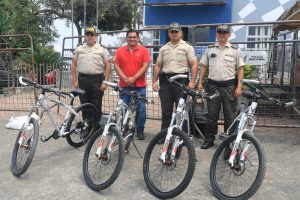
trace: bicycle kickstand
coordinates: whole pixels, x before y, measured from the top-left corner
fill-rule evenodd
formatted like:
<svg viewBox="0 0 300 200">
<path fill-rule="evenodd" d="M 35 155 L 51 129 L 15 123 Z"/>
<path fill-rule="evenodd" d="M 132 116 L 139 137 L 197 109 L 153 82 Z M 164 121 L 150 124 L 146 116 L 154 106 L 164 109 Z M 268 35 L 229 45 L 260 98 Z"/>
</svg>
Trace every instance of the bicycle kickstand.
<svg viewBox="0 0 300 200">
<path fill-rule="evenodd" d="M 132 142 L 132 143 L 135 148 L 141 159 L 143 159 L 143 158 L 136 145 L 133 139 Z"/>
</svg>

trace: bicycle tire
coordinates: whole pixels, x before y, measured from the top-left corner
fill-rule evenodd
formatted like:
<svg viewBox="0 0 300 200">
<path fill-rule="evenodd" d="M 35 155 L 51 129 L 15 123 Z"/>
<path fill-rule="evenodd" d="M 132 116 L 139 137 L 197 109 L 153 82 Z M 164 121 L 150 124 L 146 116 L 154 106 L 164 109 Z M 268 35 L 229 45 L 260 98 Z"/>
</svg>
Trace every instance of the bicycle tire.
<svg viewBox="0 0 300 200">
<path fill-rule="evenodd" d="M 89 103 L 85 103 L 75 108 L 76 113 L 82 112 L 84 108 L 85 109 L 87 110 L 89 114 L 87 118 L 83 120 L 88 123 L 87 127 L 86 127 L 80 122 L 73 124 L 74 120 L 76 120 L 75 114 L 71 114 L 67 122 L 66 131 L 67 132 L 71 131 L 70 132 L 70 133 L 66 135 L 66 139 L 69 145 L 70 145 L 76 148 L 83 146 L 90 138 L 91 137 L 93 132 L 95 132 L 96 123 L 98 123 L 96 120 L 98 114 L 96 108 L 93 104 Z M 88 129 L 88 134 L 87 132 L 86 134 L 84 129 Z M 80 135 L 83 133 L 84 131 L 84 135 Z M 77 139 L 78 141 L 75 140 Z"/>
<path fill-rule="evenodd" d="M 213 156 L 210 168 L 210 180 L 211 184 L 214 194 L 218 199 L 227 200 L 237 200 L 248 199 L 254 195 L 262 184 L 264 178 L 266 167 L 266 162 L 265 153 L 262 145 L 257 138 L 251 135 L 244 133 L 242 137 L 244 141 L 249 141 L 255 149 L 252 152 L 256 149 L 258 160 L 258 164 L 257 173 L 253 181 L 251 186 L 245 191 L 235 195 L 233 194 L 225 194 L 225 190 L 221 186 L 222 184 L 218 182 L 217 178 L 217 174 L 216 170 L 222 168 L 218 165 L 217 165 L 219 158 L 223 159 L 224 166 L 229 165 L 228 163 L 222 155 L 224 150 L 233 143 L 237 136 L 237 134 L 234 134 L 225 139 L 219 146 L 216 150 Z M 250 177 L 246 177 L 246 165 L 248 169 L 248 164 L 245 164 L 245 169 L 236 167 L 230 169 L 230 165 L 226 171 L 232 172 L 234 178 L 241 177 L 244 173 L 244 177 L 248 178 Z M 235 190 L 233 192 L 238 190 L 238 187 L 245 187 L 240 180 L 236 186 Z M 247 151 L 247 157 L 248 163 L 250 163 L 249 158 L 251 158 L 250 153 L 251 153 L 251 149 Z M 235 187 L 234 182 L 231 182 L 230 186 Z M 221 174 L 221 181 L 225 175 Z M 255 162 L 250 164 L 254 167 Z M 232 175 L 230 174 L 227 182 Z M 230 187 L 227 193 L 230 193 Z M 228 155 L 227 159 L 230 157 Z"/>
<path fill-rule="evenodd" d="M 153 170 L 150 170 L 150 162 L 152 163 L 158 161 L 156 164 L 160 162 L 163 170 L 164 164 L 156 158 L 160 154 L 162 147 L 158 147 L 157 152 L 153 151 L 156 145 L 159 145 L 159 140 L 165 137 L 167 133 L 167 129 L 163 130 L 156 135 L 150 142 L 146 150 L 143 162 L 143 173 L 144 179 L 148 188 L 153 195 L 157 197 L 162 199 L 166 199 L 175 197 L 181 193 L 186 189 L 190 182 L 193 176 L 195 168 L 196 160 L 195 149 L 192 142 L 186 133 L 178 129 L 174 128 L 172 134 L 174 135 L 171 137 L 177 136 L 182 140 L 184 145 L 181 149 L 179 152 L 181 153 L 180 157 L 176 154 L 175 159 L 176 157 L 176 166 L 173 166 L 172 170 L 176 172 L 176 176 L 180 174 L 178 170 L 176 171 L 176 167 L 184 165 L 180 163 L 178 165 L 178 161 L 184 160 L 183 152 L 187 152 L 187 167 L 186 172 L 182 172 L 184 173 L 182 180 L 173 188 L 168 190 L 160 189 L 155 183 L 154 177 L 149 173 Z M 161 170 L 162 175 L 157 175 L 157 178 L 160 178 L 164 176 L 163 174 L 167 174 L 167 169 L 165 173 Z M 155 158 L 151 162 L 151 156 L 153 152 Z M 186 149 L 182 150 L 183 147 Z M 175 178 L 175 173 L 174 176 Z"/>
<path fill-rule="evenodd" d="M 118 145 L 118 150 L 114 151 L 117 155 L 117 163 L 111 175 L 105 181 L 100 183 L 99 181 L 97 184 L 91 175 L 93 175 L 89 172 L 91 171 L 89 167 L 93 167 L 89 165 L 89 161 L 93 159 L 91 158 L 96 158 L 96 161 L 101 162 L 100 166 L 100 168 L 104 162 L 104 160 L 100 161 L 98 157 L 96 157 L 95 151 L 93 147 L 97 148 L 98 142 L 97 138 L 100 138 L 103 132 L 103 129 L 98 130 L 92 137 L 88 143 L 84 154 L 83 161 L 83 173 L 86 183 L 92 190 L 97 191 L 103 190 L 107 188 L 113 184 L 119 175 L 121 171 L 124 161 L 124 147 L 123 140 L 121 136 L 121 133 L 114 127 L 110 127 L 109 132 L 116 136 L 116 140 Z M 101 172 L 102 169 L 97 169 Z M 105 169 L 104 172 L 108 172 Z M 106 165 L 104 164 L 103 164 L 104 167 Z M 104 148 L 103 153 L 105 150 Z M 109 162 L 111 161 L 110 159 Z"/>
<path fill-rule="evenodd" d="M 26 144 L 22 143 L 26 146 L 25 147 L 21 147 L 21 151 L 25 149 L 25 154 L 26 152 L 27 156 L 26 160 L 20 163 L 18 163 L 18 158 L 20 155 L 20 149 L 19 140 L 21 135 L 26 129 L 27 128 L 23 126 L 18 135 L 14 146 L 12 157 L 11 168 L 12 174 L 16 176 L 20 176 L 26 172 L 26 171 L 29 167 L 32 161 L 33 157 L 35 153 L 38 140 L 39 132 L 39 126 L 37 120 L 33 118 L 31 118 L 29 122 L 29 126 L 30 125 L 32 124 L 33 128 L 31 130 L 33 131 L 33 135 L 28 134 L 24 137 L 23 142 L 24 140 Z M 28 146 L 30 146 L 29 152 L 28 150 Z M 19 167 L 18 164 L 22 164 Z"/>
</svg>

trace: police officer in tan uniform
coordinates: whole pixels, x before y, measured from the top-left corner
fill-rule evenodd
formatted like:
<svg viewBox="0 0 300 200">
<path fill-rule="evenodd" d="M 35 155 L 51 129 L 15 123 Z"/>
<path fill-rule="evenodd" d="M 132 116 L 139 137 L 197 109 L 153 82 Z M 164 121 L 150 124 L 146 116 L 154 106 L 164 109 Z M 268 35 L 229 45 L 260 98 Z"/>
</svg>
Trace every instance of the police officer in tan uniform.
<svg viewBox="0 0 300 200">
<path fill-rule="evenodd" d="M 94 27 L 90 27 L 85 30 L 85 39 L 86 43 L 77 47 L 74 56 L 72 60 L 72 83 L 74 88 L 78 88 L 85 90 L 85 94 L 80 96 L 80 100 L 81 104 L 86 103 L 90 103 L 94 104 L 97 109 L 98 113 L 98 117 L 97 121 L 99 122 L 101 118 L 102 112 L 102 99 L 106 86 L 103 82 L 103 80 L 108 80 L 110 75 L 110 60 L 108 51 L 106 49 L 96 42 L 96 31 Z M 78 73 L 78 80 L 77 77 L 77 71 Z"/>
<path fill-rule="evenodd" d="M 207 92 L 212 95 L 217 89 L 221 96 L 208 102 L 208 119 L 205 134 L 205 142 L 201 146 L 202 149 L 207 149 L 214 145 L 215 136 L 218 131 L 218 125 L 217 123 L 222 104 L 224 116 L 224 131 L 226 132 L 230 125 L 236 117 L 237 97 L 241 96 L 242 89 L 242 85 L 241 81 L 243 78 L 244 69 L 243 71 L 244 62 L 242 58 L 240 50 L 235 46 L 229 43 L 228 40 L 230 37 L 230 27 L 226 25 L 221 25 L 217 27 L 217 34 L 216 32 L 217 42 L 214 44 L 209 46 L 200 60 L 201 66 L 199 78 L 198 90 L 203 90 L 202 82 L 208 68 L 208 79 Z"/>
<path fill-rule="evenodd" d="M 197 59 L 195 55 L 194 48 L 188 43 L 182 40 L 182 31 L 180 25 L 175 22 L 170 24 L 168 32 L 168 35 L 171 41 L 161 47 L 154 69 L 153 82 L 153 90 L 156 91 L 158 90 L 157 80 L 159 76 L 159 94 L 161 102 L 162 117 L 161 130 L 168 128 L 171 120 L 174 104 L 175 103 L 177 107 L 177 105 L 182 93 L 181 89 L 176 86 L 168 81 L 168 77 L 174 76 L 178 74 L 186 74 L 188 75 L 191 70 L 191 79 L 190 83 L 188 78 L 179 80 L 177 81 L 189 86 L 191 88 L 195 88 L 195 81 L 197 73 Z"/>
</svg>

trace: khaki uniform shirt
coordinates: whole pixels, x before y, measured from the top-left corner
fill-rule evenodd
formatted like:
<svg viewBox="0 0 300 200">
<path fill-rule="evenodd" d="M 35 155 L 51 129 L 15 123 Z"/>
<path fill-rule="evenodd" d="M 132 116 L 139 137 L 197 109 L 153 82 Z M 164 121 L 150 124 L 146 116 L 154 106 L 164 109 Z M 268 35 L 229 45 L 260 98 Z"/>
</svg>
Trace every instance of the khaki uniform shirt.
<svg viewBox="0 0 300 200">
<path fill-rule="evenodd" d="M 203 55 L 200 61 L 200 63 L 208 67 L 209 71 L 208 78 L 212 80 L 219 81 L 224 81 L 234 79 L 237 73 L 237 69 L 240 67 L 245 65 L 241 55 L 241 53 L 240 49 L 239 49 L 228 42 L 225 46 L 226 47 L 221 48 L 218 43 L 212 44 L 214 45 L 209 45 L 207 49 Z"/>
<path fill-rule="evenodd" d="M 171 42 L 169 42 L 160 48 L 157 60 L 161 63 L 162 63 L 162 71 L 166 73 L 182 73 L 189 72 L 190 68 L 189 60 L 190 61 L 197 59 L 195 55 L 194 49 L 191 45 L 186 42 L 182 40 L 177 44 L 173 46 Z"/>
<path fill-rule="evenodd" d="M 108 51 L 103 47 L 99 44 L 97 42 L 94 46 L 90 47 L 85 44 L 82 45 L 77 47 L 75 51 L 74 57 L 77 61 L 77 70 L 79 73 L 86 74 L 103 74 L 105 71 L 105 62 L 109 60 L 110 58 Z"/>
</svg>

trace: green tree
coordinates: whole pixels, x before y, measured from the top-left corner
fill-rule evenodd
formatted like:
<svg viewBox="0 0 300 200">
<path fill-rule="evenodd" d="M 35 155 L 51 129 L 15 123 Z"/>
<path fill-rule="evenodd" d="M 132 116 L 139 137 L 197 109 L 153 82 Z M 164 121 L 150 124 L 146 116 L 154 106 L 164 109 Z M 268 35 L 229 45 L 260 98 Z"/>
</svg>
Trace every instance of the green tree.
<svg viewBox="0 0 300 200">
<path fill-rule="evenodd" d="M 9 15 L 9 13 L 3 10 L 1 11 L 0 12 L 0 35 L 10 34 L 12 29 L 12 24 L 14 16 L 15 15 Z"/>
<path fill-rule="evenodd" d="M 33 1 L 27 0 L 25 4 L 20 4 L 21 0 L 2 0 L 3 11 L 9 16 L 5 18 L 7 22 L 2 28 L 2 30 L 5 30 L 5 34 L 28 34 L 32 36 L 34 44 L 34 46 L 41 45 L 46 45 L 54 41 L 58 36 L 57 31 L 55 30 L 53 18 L 49 17 L 43 13 L 38 12 L 45 6 L 38 0 Z M 17 45 L 13 47 L 22 47 L 26 46 L 27 47 L 30 45 L 28 40 L 18 40 L 18 42 L 11 41 L 11 44 Z"/>
<path fill-rule="evenodd" d="M 35 45 L 44 45 L 52 43 L 58 36 L 57 32 L 54 27 L 54 21 L 57 19 L 66 19 L 67 26 L 71 20 L 71 0 L 1 0 L 4 9 L 1 9 L 7 12 L 12 19 L 10 19 L 8 24 L 13 25 L 13 28 L 6 24 L 6 29 L 8 28 L 13 33 L 25 33 L 29 34 L 33 37 Z M 98 30 L 102 31 L 111 30 L 119 30 L 125 28 L 139 28 L 142 23 L 143 5 L 143 0 L 99 0 L 98 17 Z M 74 16 L 74 24 L 77 29 L 78 35 L 81 35 L 81 30 L 83 29 L 84 21 L 84 0 L 73 0 Z M 97 18 L 96 13 L 96 0 L 87 0 L 86 18 L 87 26 L 95 26 Z"/>
<path fill-rule="evenodd" d="M 58 63 L 60 60 L 60 54 L 53 49 L 41 46 L 36 47 L 36 48 L 34 53 L 35 63 L 47 65 L 50 65 L 54 63 Z M 20 53 L 20 59 L 23 61 L 27 63 L 31 63 L 31 54 L 27 53 Z"/>
<path fill-rule="evenodd" d="M 143 7 L 143 0 L 99 0 L 98 15 L 98 30 L 102 31 L 113 30 L 119 30 L 125 28 L 139 28 L 142 23 Z M 54 18 L 67 19 L 69 23 L 71 20 L 71 0 L 56 0 L 50 1 L 43 0 L 46 9 L 40 11 L 40 13 L 44 13 L 50 15 Z M 73 22 L 76 27 L 78 35 L 82 35 L 81 31 L 84 27 L 84 0 L 73 0 L 73 11 L 74 18 Z M 86 19 L 86 26 L 96 26 L 97 22 L 96 10 L 96 0 L 87 0 Z M 53 12 L 54 9 L 57 12 Z"/>
</svg>

